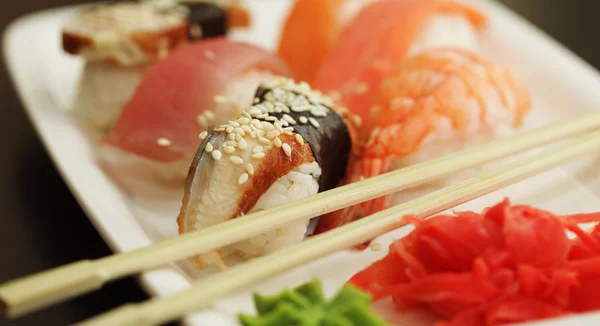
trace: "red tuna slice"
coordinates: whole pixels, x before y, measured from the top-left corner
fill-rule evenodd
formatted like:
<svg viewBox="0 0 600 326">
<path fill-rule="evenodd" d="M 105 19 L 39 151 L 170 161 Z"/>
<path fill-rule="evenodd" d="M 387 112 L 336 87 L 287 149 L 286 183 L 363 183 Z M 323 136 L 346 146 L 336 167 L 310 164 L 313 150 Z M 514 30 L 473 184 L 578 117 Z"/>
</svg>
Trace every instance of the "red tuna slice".
<svg viewBox="0 0 600 326">
<path fill-rule="evenodd" d="M 449 1 L 421 0 L 382 0 L 366 7 L 361 12 L 341 33 L 332 50 L 323 63 L 314 80 L 314 87 L 325 92 L 335 91 L 341 95 L 341 102 L 351 111 L 366 121 L 370 107 L 375 96 L 379 85 L 388 74 L 397 69 L 407 56 L 414 42 L 430 17 L 438 13 L 451 13 L 462 14 L 469 18 L 475 27 L 482 27 L 486 20 L 484 14 L 467 5 Z"/>
<path fill-rule="evenodd" d="M 222 38 L 187 44 L 170 54 L 168 58 L 150 67 L 129 103 L 124 108 L 114 128 L 103 140 L 103 144 L 113 146 L 158 162 L 172 162 L 182 158 L 195 150 L 200 141 L 198 135 L 202 131 L 197 121 L 199 115 L 214 106 L 214 97 L 222 92 L 228 83 L 238 75 L 254 70 L 262 70 L 278 75 L 290 77 L 291 73 L 286 64 L 274 54 L 255 46 Z M 170 141 L 170 146 L 159 146 L 156 141 L 162 137 Z"/>
</svg>

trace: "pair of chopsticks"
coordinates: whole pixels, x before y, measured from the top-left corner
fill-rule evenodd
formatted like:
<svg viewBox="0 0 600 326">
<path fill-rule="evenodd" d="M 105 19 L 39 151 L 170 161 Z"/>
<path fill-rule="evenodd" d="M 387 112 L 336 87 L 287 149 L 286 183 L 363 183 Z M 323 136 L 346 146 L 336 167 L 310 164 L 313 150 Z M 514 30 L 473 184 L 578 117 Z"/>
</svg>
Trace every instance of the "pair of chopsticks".
<svg viewBox="0 0 600 326">
<path fill-rule="evenodd" d="M 365 241 L 402 226 L 402 217 L 407 214 L 426 217 L 526 178 L 570 160 L 600 149 L 600 131 L 589 132 L 594 129 L 600 129 L 600 113 L 592 113 L 563 121 L 421 163 L 352 184 L 340 187 L 297 201 L 173 238 L 134 251 L 118 254 L 93 261 L 86 260 L 0 285 L 0 299 L 7 316 L 15 317 L 100 287 L 107 281 L 134 274 L 216 249 L 277 228 L 292 221 L 303 220 L 418 185 L 462 169 L 504 157 L 580 134 L 585 134 L 545 151 L 411 201 L 385 210 L 304 241 L 298 245 L 286 248 L 197 281 L 188 290 L 166 297 L 152 299 L 145 303 L 125 306 L 107 314 L 88 321 L 83 325 L 153 325 L 171 321 L 198 310 L 219 297 L 302 264 Z"/>
</svg>

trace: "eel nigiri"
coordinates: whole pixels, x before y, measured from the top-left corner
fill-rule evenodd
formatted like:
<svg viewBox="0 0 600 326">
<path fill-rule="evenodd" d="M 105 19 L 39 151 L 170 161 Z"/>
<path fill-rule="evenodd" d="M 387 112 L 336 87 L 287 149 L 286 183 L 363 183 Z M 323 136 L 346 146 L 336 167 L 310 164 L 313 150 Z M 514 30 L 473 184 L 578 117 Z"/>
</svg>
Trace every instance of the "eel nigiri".
<svg viewBox="0 0 600 326">
<path fill-rule="evenodd" d="M 244 107 L 250 106 L 258 83 L 274 75 L 289 76 L 289 69 L 279 58 L 263 49 L 252 45 L 223 38 L 215 38 L 201 42 L 190 43 L 177 49 L 166 59 L 150 67 L 130 100 L 125 106 L 114 127 L 101 141 L 100 161 L 124 178 L 130 177 L 180 186 L 184 184 L 189 165 L 200 142 L 198 135 L 210 125 L 224 123 L 240 115 Z"/>
<path fill-rule="evenodd" d="M 240 117 L 201 135 L 204 139 L 191 166 L 181 210 L 177 220 L 181 234 L 235 218 L 243 218 L 245 214 L 277 206 L 327 190 L 336 186 L 343 177 L 355 134 L 353 122 L 347 111 L 338 109 L 330 99 L 311 89 L 306 83 L 298 84 L 287 78 L 275 78 L 261 84 L 257 91 L 253 104 L 244 110 Z M 300 242 L 306 234 L 308 222 L 295 222 L 262 235 L 251 238 L 210 253 L 202 254 L 193 260 L 200 269 L 214 263 L 224 268 L 221 256 L 235 255 L 247 258 L 267 254 L 280 248 Z"/>
<path fill-rule="evenodd" d="M 313 82 L 313 87 L 326 93 L 334 92 L 341 97 L 341 104 L 365 120 L 378 88 L 383 79 L 396 70 L 409 57 L 425 50 L 441 46 L 458 46 L 466 49 L 477 50 L 477 30 L 485 25 L 486 17 L 476 9 L 458 2 L 431 0 L 380 0 L 364 8 L 341 33 L 333 48 L 324 61 Z"/>
<path fill-rule="evenodd" d="M 351 183 L 419 162 L 470 146 L 505 136 L 517 130 L 531 106 L 530 96 L 525 87 L 505 68 L 496 66 L 470 51 L 454 48 L 439 48 L 418 54 L 404 63 L 399 70 L 383 82 L 378 91 L 377 99 L 364 124 L 366 128 L 373 131 L 359 158 L 350 163 L 345 183 Z M 323 232 L 389 207 L 393 199 L 408 200 L 407 191 L 376 199 L 327 214 L 320 219 L 315 233 Z"/>
<path fill-rule="evenodd" d="M 227 35 L 231 22 L 226 6 L 217 2 L 197 1 L 190 3 L 171 1 L 152 0 L 139 2 L 123 2 L 97 5 L 79 11 L 67 20 L 62 29 L 62 47 L 66 53 L 79 56 L 85 60 L 85 65 L 80 79 L 76 101 L 74 107 L 75 116 L 91 136 L 102 135 L 112 128 L 119 112 L 130 98 L 148 66 L 167 57 L 169 53 L 185 43 Z"/>
</svg>

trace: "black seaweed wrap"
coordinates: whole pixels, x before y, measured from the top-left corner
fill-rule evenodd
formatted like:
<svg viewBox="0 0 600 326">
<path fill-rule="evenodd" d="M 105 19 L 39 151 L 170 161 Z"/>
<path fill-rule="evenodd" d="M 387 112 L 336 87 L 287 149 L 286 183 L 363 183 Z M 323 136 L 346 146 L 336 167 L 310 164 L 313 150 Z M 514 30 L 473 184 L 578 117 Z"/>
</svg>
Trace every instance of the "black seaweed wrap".
<svg viewBox="0 0 600 326">
<path fill-rule="evenodd" d="M 328 190 L 337 186 L 344 177 L 346 172 L 346 168 L 350 155 L 352 143 L 348 127 L 342 117 L 324 103 L 319 103 L 329 109 L 326 116 L 322 117 L 313 116 L 310 112 L 297 112 L 291 111 L 287 114 L 295 120 L 297 124 L 289 125 L 294 128 L 294 132 L 301 135 L 310 146 L 315 159 L 320 166 L 322 171 L 319 181 L 319 192 Z M 260 103 L 265 101 L 264 97 L 271 89 L 259 87 L 255 97 L 258 98 Z M 307 118 L 314 118 L 318 123 L 320 127 L 316 127 L 309 122 L 302 124 L 299 120 L 302 115 Z M 285 112 L 278 113 L 274 112 L 269 114 L 281 120 Z M 305 94 L 293 92 L 294 94 L 302 96 Z"/>
<path fill-rule="evenodd" d="M 185 5 L 189 10 L 189 14 L 187 19 L 189 23 L 188 32 L 189 41 L 224 36 L 228 33 L 228 23 L 226 11 L 218 5 L 207 2 L 197 2 L 193 3 L 181 3 L 181 5 Z M 199 28 L 200 26 L 201 34 L 197 34 L 194 30 Z"/>
</svg>

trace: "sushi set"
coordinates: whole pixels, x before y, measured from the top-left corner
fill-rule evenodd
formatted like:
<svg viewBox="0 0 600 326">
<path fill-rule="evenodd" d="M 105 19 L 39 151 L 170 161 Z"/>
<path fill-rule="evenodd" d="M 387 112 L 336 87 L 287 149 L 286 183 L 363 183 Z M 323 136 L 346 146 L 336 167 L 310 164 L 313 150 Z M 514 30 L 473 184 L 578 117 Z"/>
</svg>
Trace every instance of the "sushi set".
<svg viewBox="0 0 600 326">
<path fill-rule="evenodd" d="M 93 290 L 114 279 L 138 273 L 141 284 L 155 297 L 147 302 L 123 307 L 83 322 L 87 325 L 156 325 L 182 318 L 190 325 L 493 325 L 540 322 L 550 325 L 596 325 L 600 320 L 600 301 L 594 293 L 600 281 L 600 175 L 597 168 L 600 145 L 600 74 L 496 2 L 483 0 L 293 0 L 279 1 L 189 0 L 141 0 L 63 8 L 32 14 L 13 23 L 4 34 L 5 59 L 25 107 L 61 174 L 96 228 L 116 254 L 96 261 L 84 261 L 0 285 L 0 300 L 9 316 L 15 317 Z"/>
</svg>

